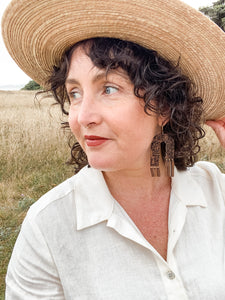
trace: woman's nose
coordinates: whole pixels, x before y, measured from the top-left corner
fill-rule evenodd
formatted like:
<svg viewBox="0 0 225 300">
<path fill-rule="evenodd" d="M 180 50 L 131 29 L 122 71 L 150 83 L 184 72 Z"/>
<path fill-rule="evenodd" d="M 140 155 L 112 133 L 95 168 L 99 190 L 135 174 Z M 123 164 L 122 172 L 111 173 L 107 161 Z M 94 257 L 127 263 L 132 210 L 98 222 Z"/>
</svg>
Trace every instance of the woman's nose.
<svg viewBox="0 0 225 300">
<path fill-rule="evenodd" d="M 100 114 L 101 109 L 99 109 L 96 99 L 94 99 L 94 97 L 90 95 L 83 95 L 83 98 L 81 104 L 79 108 L 78 115 L 78 123 L 83 126 L 87 128 L 89 124 L 99 124 L 101 121 L 101 112 Z"/>
</svg>

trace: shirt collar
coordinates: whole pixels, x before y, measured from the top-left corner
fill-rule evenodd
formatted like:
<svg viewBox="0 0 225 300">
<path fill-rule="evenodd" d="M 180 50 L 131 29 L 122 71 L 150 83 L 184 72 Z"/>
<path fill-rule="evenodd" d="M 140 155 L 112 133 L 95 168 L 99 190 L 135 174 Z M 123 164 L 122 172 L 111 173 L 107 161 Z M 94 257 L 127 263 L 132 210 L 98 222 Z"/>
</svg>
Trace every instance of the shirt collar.
<svg viewBox="0 0 225 300">
<path fill-rule="evenodd" d="M 102 172 L 93 168 L 84 167 L 76 176 L 75 187 L 76 208 L 77 224 L 77 230 L 79 230 L 96 224 L 108 220 L 112 214 L 115 201 L 108 188 L 104 179 Z M 196 206 L 207 207 L 203 192 L 201 188 L 194 179 L 191 174 L 191 169 L 184 171 L 179 171 L 175 168 L 174 176 L 172 179 L 172 191 L 183 204 L 187 206 Z"/>
<path fill-rule="evenodd" d="M 177 197 L 177 198 L 187 206 L 196 206 L 207 207 L 207 205 L 202 188 L 196 181 L 195 178 L 192 173 L 192 168 L 196 167 L 192 167 L 190 168 L 189 168 L 185 171 L 179 171 L 175 168 L 174 176 L 172 179 L 172 191 Z"/>
<path fill-rule="evenodd" d="M 114 199 L 110 193 L 107 186 L 103 176 L 102 172 L 93 168 L 84 167 L 76 176 L 75 187 L 75 194 L 76 204 L 77 228 L 78 230 L 94 225 L 103 221 L 108 220 L 112 213 L 114 204 Z"/>
</svg>

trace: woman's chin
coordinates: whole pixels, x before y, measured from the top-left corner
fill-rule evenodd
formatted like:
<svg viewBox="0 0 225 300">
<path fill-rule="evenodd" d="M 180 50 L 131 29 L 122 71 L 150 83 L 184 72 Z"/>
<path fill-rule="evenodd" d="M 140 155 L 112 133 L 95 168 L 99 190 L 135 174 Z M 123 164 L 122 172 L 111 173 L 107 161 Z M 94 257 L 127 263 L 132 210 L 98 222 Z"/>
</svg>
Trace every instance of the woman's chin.
<svg viewBox="0 0 225 300">
<path fill-rule="evenodd" d="M 88 160 L 89 164 L 91 167 L 101 171 L 113 171 L 118 169 L 118 166 L 111 161 L 113 160 L 108 161 L 106 160 L 102 161 L 104 160 Z"/>
<path fill-rule="evenodd" d="M 103 171 L 108 171 L 113 170 L 112 166 L 107 165 L 109 164 L 101 163 L 89 163 L 90 167 L 91 167 L 98 170 Z"/>
</svg>

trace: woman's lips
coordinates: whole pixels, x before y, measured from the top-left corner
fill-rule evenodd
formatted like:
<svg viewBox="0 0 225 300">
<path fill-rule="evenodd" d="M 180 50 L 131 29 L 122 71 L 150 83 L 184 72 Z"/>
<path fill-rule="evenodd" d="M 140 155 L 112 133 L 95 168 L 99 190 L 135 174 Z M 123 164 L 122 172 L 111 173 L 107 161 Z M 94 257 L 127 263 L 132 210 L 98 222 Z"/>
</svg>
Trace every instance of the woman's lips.
<svg viewBox="0 0 225 300">
<path fill-rule="evenodd" d="M 90 136 L 85 135 L 85 137 L 84 135 L 87 146 L 92 147 L 100 146 L 101 145 L 107 141 L 108 139 L 103 137 L 90 135 Z"/>
</svg>

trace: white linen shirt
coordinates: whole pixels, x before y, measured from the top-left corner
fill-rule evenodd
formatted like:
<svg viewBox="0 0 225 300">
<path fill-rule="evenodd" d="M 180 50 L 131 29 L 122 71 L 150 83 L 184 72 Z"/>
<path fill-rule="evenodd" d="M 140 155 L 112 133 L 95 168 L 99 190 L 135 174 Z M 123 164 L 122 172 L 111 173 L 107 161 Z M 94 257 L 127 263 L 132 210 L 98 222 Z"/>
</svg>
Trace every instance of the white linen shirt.
<svg viewBox="0 0 225 300">
<path fill-rule="evenodd" d="M 225 175 L 220 173 L 215 165 L 204 162 L 200 162 L 188 170 L 180 172 L 176 170 L 172 183 L 168 225 L 169 231 L 167 261 L 165 261 L 143 236 L 130 218 L 109 192 L 101 172 L 94 169 L 85 167 L 77 174 L 46 194 L 31 207 L 24 221 L 9 264 L 6 280 L 6 300 L 32 300 L 36 299 L 97 300 L 167 300 L 221 300 L 225 298 Z"/>
</svg>

